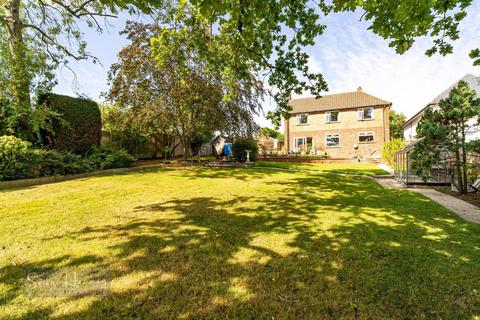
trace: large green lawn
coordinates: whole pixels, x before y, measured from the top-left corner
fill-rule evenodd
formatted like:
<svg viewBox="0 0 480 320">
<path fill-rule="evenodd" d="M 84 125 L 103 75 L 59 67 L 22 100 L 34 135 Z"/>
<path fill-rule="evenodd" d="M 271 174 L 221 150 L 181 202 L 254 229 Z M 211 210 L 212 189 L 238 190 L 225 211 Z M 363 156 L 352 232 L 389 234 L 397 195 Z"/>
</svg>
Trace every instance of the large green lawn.
<svg viewBox="0 0 480 320">
<path fill-rule="evenodd" d="M 266 168 L 244 169 L 213 169 L 188 168 L 155 170 L 138 173 L 108 175 L 22 189 L 0 192 L 0 319 L 172 319 L 232 318 L 251 319 L 338 319 L 343 318 L 382 319 L 478 319 L 480 315 L 480 226 L 463 221 L 449 211 L 418 194 L 407 191 L 384 189 L 368 178 L 342 175 L 326 171 L 316 173 L 281 171 Z M 74 268 L 88 272 L 95 268 L 112 275 L 111 292 L 105 295 L 92 295 L 45 297 L 27 295 L 24 287 L 33 273 L 57 280 L 58 273 Z"/>
</svg>

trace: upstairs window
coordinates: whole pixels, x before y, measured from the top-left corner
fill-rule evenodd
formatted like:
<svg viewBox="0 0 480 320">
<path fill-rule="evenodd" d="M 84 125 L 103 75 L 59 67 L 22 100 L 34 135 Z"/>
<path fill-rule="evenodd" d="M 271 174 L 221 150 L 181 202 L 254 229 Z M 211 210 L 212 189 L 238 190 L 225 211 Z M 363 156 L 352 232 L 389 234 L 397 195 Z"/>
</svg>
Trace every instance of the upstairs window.
<svg viewBox="0 0 480 320">
<path fill-rule="evenodd" d="M 329 147 L 339 147 L 340 145 L 340 135 L 338 134 L 327 134 L 326 137 L 326 146 Z"/>
<path fill-rule="evenodd" d="M 359 143 L 370 143 L 374 142 L 374 133 L 372 132 L 360 132 L 359 135 Z"/>
<path fill-rule="evenodd" d="M 358 119 L 361 120 L 369 120 L 373 119 L 373 107 L 369 107 L 365 108 L 359 108 L 358 111 Z"/>
<path fill-rule="evenodd" d="M 480 85 L 480 77 L 475 77 L 474 80 L 474 82 L 478 85 Z"/>
<path fill-rule="evenodd" d="M 304 113 L 302 114 L 298 114 L 296 117 L 296 124 L 299 125 L 303 125 L 308 124 L 308 113 Z"/>
<path fill-rule="evenodd" d="M 336 111 L 325 112 L 325 118 L 326 122 L 338 122 L 339 117 L 339 113 L 340 112 Z"/>
</svg>

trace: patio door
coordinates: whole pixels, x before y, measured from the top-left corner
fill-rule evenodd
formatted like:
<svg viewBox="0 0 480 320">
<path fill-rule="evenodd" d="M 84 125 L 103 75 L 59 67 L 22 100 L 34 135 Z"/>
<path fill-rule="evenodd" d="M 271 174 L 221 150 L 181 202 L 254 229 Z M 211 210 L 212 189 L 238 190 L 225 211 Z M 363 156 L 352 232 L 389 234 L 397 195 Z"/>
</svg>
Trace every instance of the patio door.
<svg viewBox="0 0 480 320">
<path fill-rule="evenodd" d="M 313 145 L 313 137 L 299 137 L 295 138 L 295 151 L 301 153 L 309 153 L 312 151 Z"/>
</svg>

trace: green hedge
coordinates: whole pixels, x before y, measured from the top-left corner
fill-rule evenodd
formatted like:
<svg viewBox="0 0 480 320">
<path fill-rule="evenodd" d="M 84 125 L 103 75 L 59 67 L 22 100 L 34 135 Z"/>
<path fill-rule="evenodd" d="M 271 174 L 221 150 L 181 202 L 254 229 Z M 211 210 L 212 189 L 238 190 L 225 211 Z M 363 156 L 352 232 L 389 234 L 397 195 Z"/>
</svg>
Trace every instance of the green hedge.
<svg viewBox="0 0 480 320">
<path fill-rule="evenodd" d="M 33 148 L 30 143 L 12 136 L 0 136 L 0 180 L 11 180 L 33 178 L 55 175 L 61 175 L 81 173 L 103 169 L 126 167 L 130 166 L 136 159 L 124 151 L 117 151 L 104 148 L 94 147 L 90 149 L 85 157 L 80 156 L 68 151 L 61 152 L 57 151 Z"/>
<path fill-rule="evenodd" d="M 54 139 L 53 146 L 56 150 L 63 151 L 67 150 L 79 154 L 83 154 L 89 150 L 91 146 L 99 146 L 100 144 L 102 123 L 100 110 L 96 102 L 90 100 L 54 94 L 49 94 L 39 98 L 39 103 L 60 114 L 62 119 L 53 119 L 52 127 Z"/>
<path fill-rule="evenodd" d="M 251 138 L 239 138 L 234 141 L 234 142 L 232 146 L 232 153 L 235 160 L 241 162 L 245 162 L 246 160 L 246 156 L 247 154 L 245 150 L 251 150 L 250 155 L 250 161 L 254 162 L 255 161 L 257 160 L 258 156 L 258 145 L 255 139 Z"/>
</svg>

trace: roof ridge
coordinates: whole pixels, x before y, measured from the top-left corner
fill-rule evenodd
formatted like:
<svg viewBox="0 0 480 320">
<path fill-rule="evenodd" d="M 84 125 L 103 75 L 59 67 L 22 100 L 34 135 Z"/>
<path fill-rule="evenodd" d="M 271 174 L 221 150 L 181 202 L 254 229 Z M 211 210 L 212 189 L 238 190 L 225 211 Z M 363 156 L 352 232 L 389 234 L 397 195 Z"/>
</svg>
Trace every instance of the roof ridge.
<svg viewBox="0 0 480 320">
<path fill-rule="evenodd" d="M 382 98 L 380 98 L 371 94 L 361 91 L 361 93 L 363 93 L 373 98 L 378 99 L 391 104 L 392 102 L 386 100 Z"/>
<path fill-rule="evenodd" d="M 381 100 L 387 103 L 391 103 L 391 102 L 384 99 L 380 98 L 368 93 L 363 91 L 364 90 L 360 91 L 356 90 L 357 91 L 350 91 L 337 93 L 322 95 L 321 94 L 320 98 L 334 96 L 338 95 L 353 94 L 364 94 L 368 96 L 376 99 Z M 316 99 L 316 96 L 308 96 L 310 97 L 295 98 L 288 100 L 290 101 L 294 101 L 310 99 Z"/>
<path fill-rule="evenodd" d="M 353 93 L 366 93 L 362 91 L 345 91 L 347 92 L 342 92 L 332 93 L 321 95 L 321 97 L 328 96 L 339 95 Z M 311 95 L 312 96 L 296 98 L 290 99 L 293 100 L 297 100 L 308 99 L 315 98 L 315 96 Z"/>
</svg>

